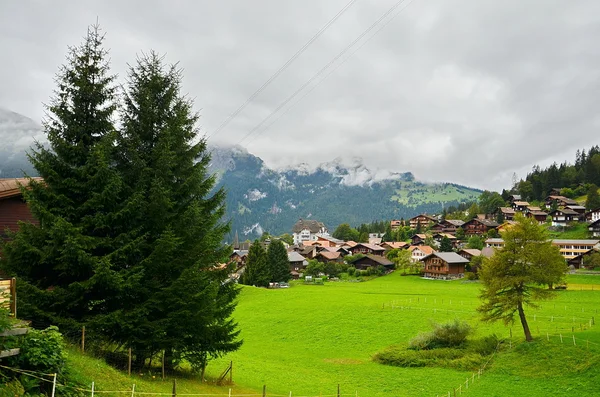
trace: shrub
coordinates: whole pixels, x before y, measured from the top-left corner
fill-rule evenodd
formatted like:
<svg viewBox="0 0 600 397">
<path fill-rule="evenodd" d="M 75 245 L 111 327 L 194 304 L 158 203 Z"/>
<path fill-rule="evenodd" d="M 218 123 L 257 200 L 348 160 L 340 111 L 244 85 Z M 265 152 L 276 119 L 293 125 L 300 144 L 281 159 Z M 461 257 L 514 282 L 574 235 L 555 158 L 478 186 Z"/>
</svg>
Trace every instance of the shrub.
<svg viewBox="0 0 600 397">
<path fill-rule="evenodd" d="M 468 271 L 464 273 L 464 276 L 465 280 L 477 280 L 478 278 L 477 274 L 473 272 Z"/>
<path fill-rule="evenodd" d="M 350 266 L 347 268 L 347 272 L 349 276 L 353 276 L 355 274 L 356 268 L 354 266 Z"/>
<path fill-rule="evenodd" d="M 481 355 L 485 356 L 490 355 L 497 349 L 499 342 L 498 337 L 494 334 L 469 342 L 468 348 L 472 351 Z"/>
<path fill-rule="evenodd" d="M 44 330 L 37 330 L 31 329 L 25 336 L 20 343 L 21 353 L 11 358 L 12 364 L 16 364 L 19 368 L 24 369 L 47 373 L 62 373 L 64 368 L 66 359 L 64 349 L 63 339 L 57 327 L 51 326 Z"/>
<path fill-rule="evenodd" d="M 446 347 L 456 347 L 461 345 L 465 342 L 467 337 L 472 331 L 472 329 L 468 323 L 457 319 L 452 322 L 443 324 L 434 323 L 432 332 L 425 333 L 421 333 L 410 341 L 408 348 L 414 350 L 425 350 Z"/>
</svg>

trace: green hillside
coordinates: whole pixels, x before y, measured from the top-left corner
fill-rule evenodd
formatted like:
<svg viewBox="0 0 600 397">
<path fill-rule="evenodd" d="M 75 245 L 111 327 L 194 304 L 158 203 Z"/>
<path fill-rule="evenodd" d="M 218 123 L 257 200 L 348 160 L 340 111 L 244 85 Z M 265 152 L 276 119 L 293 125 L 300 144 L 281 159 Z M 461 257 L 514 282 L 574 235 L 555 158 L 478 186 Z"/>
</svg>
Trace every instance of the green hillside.
<svg viewBox="0 0 600 397">
<path fill-rule="evenodd" d="M 406 182 L 401 184 L 401 189 L 396 190 L 391 200 L 410 207 L 414 207 L 425 204 L 443 202 L 462 202 L 477 201 L 481 193 L 480 191 L 470 188 L 448 183 L 438 184 L 427 184 L 416 182 Z"/>
</svg>

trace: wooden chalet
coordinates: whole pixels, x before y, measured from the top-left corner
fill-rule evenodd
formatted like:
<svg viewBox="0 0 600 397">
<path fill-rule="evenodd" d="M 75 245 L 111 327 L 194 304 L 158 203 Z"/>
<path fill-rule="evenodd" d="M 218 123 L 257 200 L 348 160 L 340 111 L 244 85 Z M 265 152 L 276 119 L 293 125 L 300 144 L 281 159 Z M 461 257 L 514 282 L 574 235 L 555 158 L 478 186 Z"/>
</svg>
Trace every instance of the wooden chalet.
<svg viewBox="0 0 600 397">
<path fill-rule="evenodd" d="M 481 256 L 482 252 L 478 249 L 461 249 L 458 253 L 458 254 L 466 259 L 470 262 L 473 257 Z"/>
<path fill-rule="evenodd" d="M 569 222 L 578 221 L 581 215 L 577 212 L 569 209 L 564 208 L 562 209 L 558 209 L 551 212 L 549 214 L 552 218 L 552 226 L 559 227 L 566 227 Z"/>
<path fill-rule="evenodd" d="M 578 203 L 574 200 L 563 196 L 557 195 L 549 195 L 545 200 L 547 208 L 548 207 L 553 207 L 551 206 L 556 205 L 559 207 L 564 207 L 570 205 L 578 205 Z"/>
<path fill-rule="evenodd" d="M 465 265 L 470 261 L 455 252 L 434 252 L 421 260 L 424 264 L 424 276 L 429 278 L 444 279 L 455 279 L 464 277 Z"/>
<path fill-rule="evenodd" d="M 399 242 L 383 242 L 381 245 L 382 249 L 383 248 L 387 251 L 394 249 L 406 249 L 411 245 L 403 241 Z"/>
<path fill-rule="evenodd" d="M 401 220 L 391 220 L 390 223 L 390 227 L 392 231 L 394 231 L 403 226 L 403 221 Z"/>
<path fill-rule="evenodd" d="M 513 220 L 516 213 L 516 212 L 513 208 L 509 207 L 499 207 L 497 211 L 497 213 L 501 213 L 504 219 L 508 221 L 509 221 Z"/>
<path fill-rule="evenodd" d="M 453 235 L 449 233 L 437 233 L 433 235 L 433 240 L 440 245 L 444 237 L 447 237 L 450 241 L 451 242 L 453 247 L 457 246 L 458 240 L 454 235 Z"/>
<path fill-rule="evenodd" d="M 438 222 L 437 218 L 425 214 L 421 214 L 409 219 L 410 228 L 413 229 L 417 229 L 417 227 L 419 227 L 424 230 L 425 229 L 434 224 Z"/>
<path fill-rule="evenodd" d="M 359 243 L 354 246 L 348 249 L 352 255 L 360 254 L 369 255 L 369 254 L 373 255 L 384 256 L 385 250 L 383 247 L 366 243 Z"/>
<path fill-rule="evenodd" d="M 488 232 L 489 230 L 494 229 L 500 225 L 493 220 L 483 219 L 474 218 L 464 224 L 462 227 L 465 233 L 465 236 L 481 235 Z"/>
<path fill-rule="evenodd" d="M 585 216 L 586 210 L 585 206 L 577 205 L 568 205 L 563 208 L 568 209 L 569 209 L 574 211 L 581 215 Z"/>
<path fill-rule="evenodd" d="M 336 252 L 326 251 L 327 250 L 320 252 L 316 255 L 315 259 L 318 261 L 325 263 L 330 262 L 341 262 L 343 258 L 340 252 Z"/>
<path fill-rule="evenodd" d="M 591 249 L 587 251 L 567 260 L 567 264 L 570 268 L 572 266 L 577 269 L 584 268 L 588 268 L 587 264 L 590 260 L 590 256 L 595 253 L 599 253 L 598 249 Z"/>
<path fill-rule="evenodd" d="M 230 263 L 235 263 L 238 269 L 246 265 L 247 258 L 248 254 L 248 250 L 234 250 L 232 254 L 230 256 Z"/>
<path fill-rule="evenodd" d="M 586 212 L 584 216 L 585 216 L 585 220 L 590 223 L 592 223 L 600 219 L 600 208 L 596 208 L 596 209 Z"/>
<path fill-rule="evenodd" d="M 600 237 L 600 219 L 597 220 L 589 225 L 588 227 L 589 233 L 590 231 L 591 236 L 596 237 Z"/>
<path fill-rule="evenodd" d="M 539 224 L 543 224 L 546 223 L 548 215 L 546 212 L 542 211 L 530 211 L 529 213 L 528 211 L 526 216 L 530 218 L 534 218 Z"/>
<path fill-rule="evenodd" d="M 515 194 L 509 196 L 509 200 L 511 204 L 515 202 L 516 201 L 522 201 L 522 199 L 521 195 Z"/>
<path fill-rule="evenodd" d="M 382 266 L 389 270 L 393 270 L 395 266 L 393 262 L 386 258 L 382 256 L 368 254 L 361 258 L 357 258 L 350 262 L 356 269 L 365 270 L 372 267 L 377 267 Z"/>
<path fill-rule="evenodd" d="M 432 233 L 448 233 L 455 234 L 457 229 L 462 226 L 465 222 L 461 220 L 442 220 L 431 228 Z"/>
<path fill-rule="evenodd" d="M 411 259 L 413 262 L 417 262 L 428 255 L 429 255 L 434 252 L 436 252 L 432 247 L 425 245 L 421 245 L 419 246 L 411 246 L 407 249 L 411 252 Z"/>
<path fill-rule="evenodd" d="M 30 181 L 26 178 L 10 178 L 8 179 L 0 179 L 0 238 L 5 237 L 6 230 L 14 232 L 18 230 L 18 225 L 20 221 L 37 224 L 38 222 L 34 217 L 22 196 L 21 186 L 27 186 Z M 32 178 L 38 182 L 42 180 L 41 178 Z"/>
<path fill-rule="evenodd" d="M 512 207 L 515 211 L 520 212 L 524 212 L 530 204 L 526 201 L 516 201 L 512 203 Z"/>
<path fill-rule="evenodd" d="M 489 239 L 485 240 L 486 247 L 497 249 L 502 249 L 504 246 L 504 240 L 501 238 L 487 238 Z"/>
<path fill-rule="evenodd" d="M 416 234 L 410 237 L 411 243 L 411 245 L 420 245 L 425 243 L 425 240 L 428 236 L 425 234 Z"/>
<path fill-rule="evenodd" d="M 298 279 L 300 275 L 303 271 L 307 265 L 306 258 L 294 251 L 288 253 L 288 259 L 290 267 L 290 272 L 293 279 Z"/>
</svg>

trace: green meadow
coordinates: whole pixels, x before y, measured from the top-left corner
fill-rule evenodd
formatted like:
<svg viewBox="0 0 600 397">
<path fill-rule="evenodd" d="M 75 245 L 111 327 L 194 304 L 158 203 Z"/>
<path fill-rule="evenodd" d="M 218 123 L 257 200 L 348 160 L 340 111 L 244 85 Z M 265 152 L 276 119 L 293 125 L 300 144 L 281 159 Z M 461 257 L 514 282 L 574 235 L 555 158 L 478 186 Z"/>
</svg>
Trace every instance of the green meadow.
<svg viewBox="0 0 600 397">
<path fill-rule="evenodd" d="M 570 394 L 581 396 L 596 396 L 600 394 L 600 325 L 595 324 L 600 306 L 600 276 L 573 275 L 568 277 L 568 282 L 581 286 L 599 285 L 596 290 L 584 289 L 556 291 L 556 299 L 542 303 L 538 309 L 529 308 L 526 313 L 536 342 L 525 343 L 519 323 L 509 327 L 499 324 L 480 323 L 476 310 L 480 285 L 476 282 L 425 280 L 414 276 L 403 276 L 395 273 L 363 283 L 331 282 L 320 285 L 293 284 L 289 289 L 270 290 L 244 286 L 234 316 L 239 323 L 244 344 L 239 351 L 209 363 L 208 374 L 216 377 L 231 360 L 234 366 L 234 381 L 238 386 L 260 390 L 266 385 L 268 395 L 322 396 L 336 394 L 339 383 L 342 395 L 377 396 L 432 396 L 445 395 L 462 385 L 464 395 L 483 396 Z M 466 371 L 435 367 L 405 368 L 387 366 L 371 361 L 375 354 L 393 345 L 402 346 L 421 331 L 429 331 L 433 322 L 446 322 L 457 318 L 467 321 L 475 328 L 475 338 L 493 334 L 507 339 L 481 376 L 472 381 L 476 368 Z M 469 390 L 465 389 L 466 378 L 470 379 Z"/>
</svg>

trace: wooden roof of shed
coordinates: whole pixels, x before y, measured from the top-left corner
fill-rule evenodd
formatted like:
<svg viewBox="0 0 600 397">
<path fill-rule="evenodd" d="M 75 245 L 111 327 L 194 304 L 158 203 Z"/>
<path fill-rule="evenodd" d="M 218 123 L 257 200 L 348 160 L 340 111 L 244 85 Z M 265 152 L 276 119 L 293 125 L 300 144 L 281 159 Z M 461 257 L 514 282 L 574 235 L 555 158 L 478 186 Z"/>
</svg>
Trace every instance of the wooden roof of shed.
<svg viewBox="0 0 600 397">
<path fill-rule="evenodd" d="M 29 178 L 4 178 L 0 180 L 0 199 L 15 197 L 21 196 L 21 186 L 25 186 L 29 185 Z M 38 177 L 34 177 L 33 180 L 38 182 L 44 180 Z"/>
</svg>

